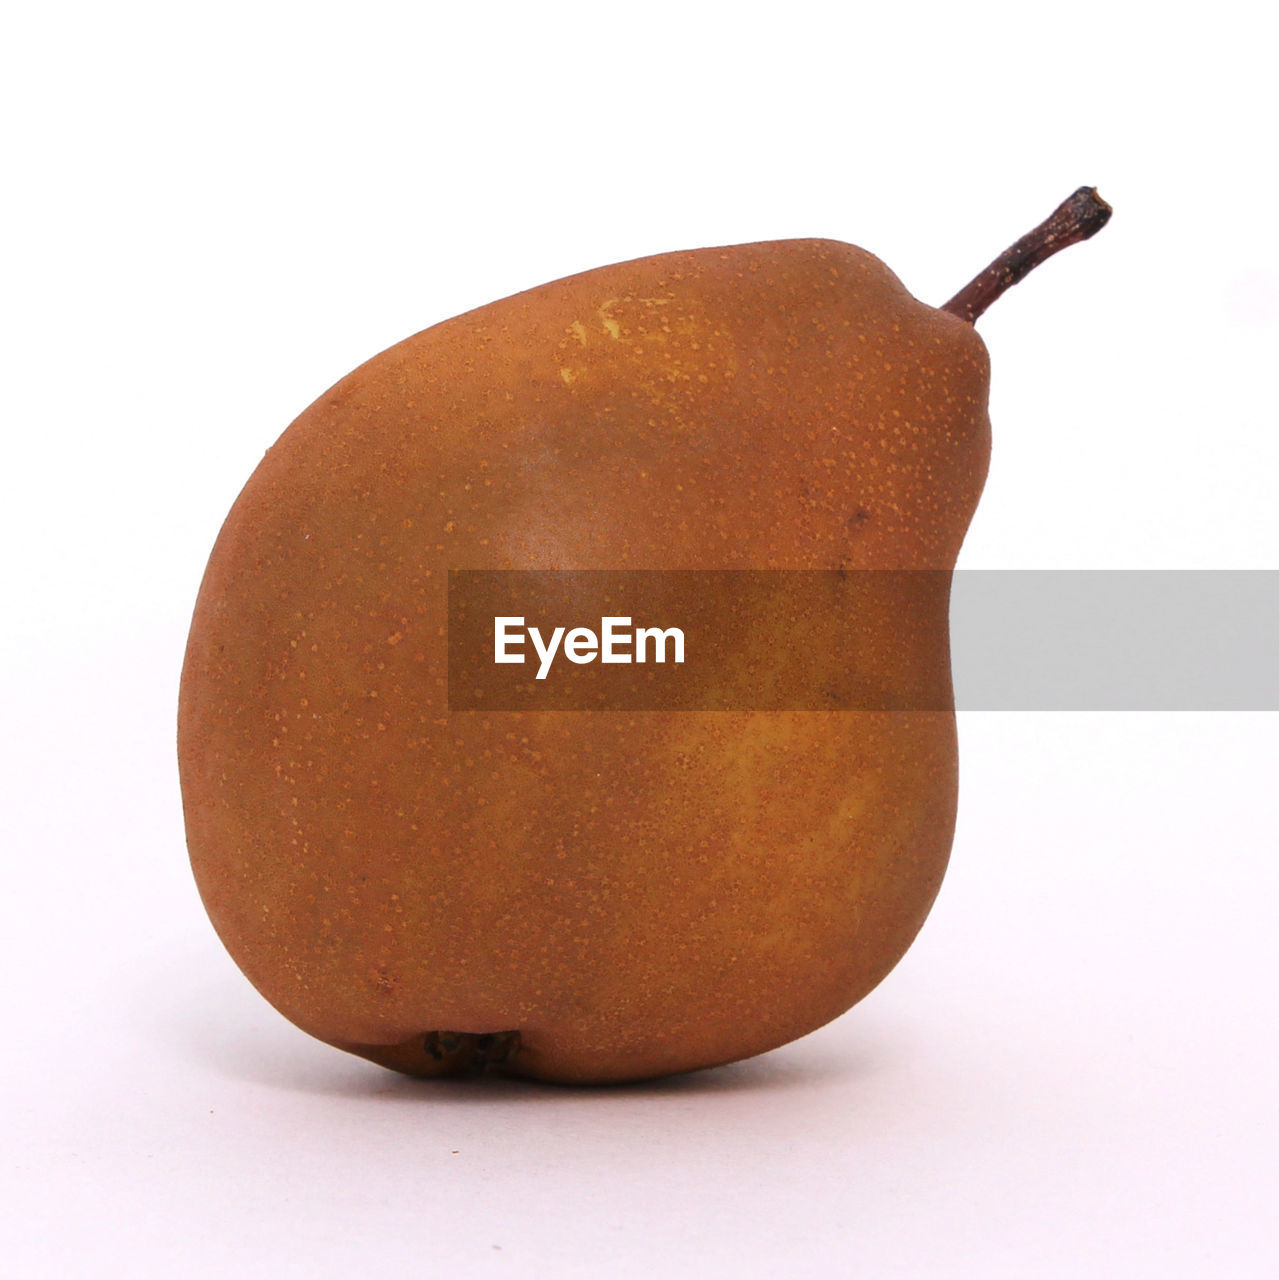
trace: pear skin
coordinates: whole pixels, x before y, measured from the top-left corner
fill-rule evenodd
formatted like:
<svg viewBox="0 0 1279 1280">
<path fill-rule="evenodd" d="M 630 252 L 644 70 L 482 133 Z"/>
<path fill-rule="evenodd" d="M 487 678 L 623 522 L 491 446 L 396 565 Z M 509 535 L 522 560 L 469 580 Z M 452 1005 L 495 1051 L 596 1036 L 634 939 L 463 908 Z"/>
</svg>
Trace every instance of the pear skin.
<svg viewBox="0 0 1279 1280">
<path fill-rule="evenodd" d="M 987 353 L 971 322 L 917 301 L 872 254 L 832 240 L 793 240 L 666 254 L 594 270 L 519 294 L 432 327 L 373 358 L 325 393 L 288 428 L 248 481 L 218 536 L 196 604 L 180 691 L 179 756 L 190 857 L 204 903 L 222 941 L 253 984 L 286 1017 L 318 1039 L 400 1071 L 428 1075 L 484 1066 L 549 1081 L 634 1081 L 734 1061 L 779 1046 L 836 1018 L 879 983 L 909 947 L 936 896 L 950 851 L 956 807 L 956 742 L 953 712 L 448 712 L 445 590 L 449 569 L 952 569 L 985 479 L 990 444 Z M 892 637 L 896 662 L 950 678 L 944 624 Z"/>
</svg>

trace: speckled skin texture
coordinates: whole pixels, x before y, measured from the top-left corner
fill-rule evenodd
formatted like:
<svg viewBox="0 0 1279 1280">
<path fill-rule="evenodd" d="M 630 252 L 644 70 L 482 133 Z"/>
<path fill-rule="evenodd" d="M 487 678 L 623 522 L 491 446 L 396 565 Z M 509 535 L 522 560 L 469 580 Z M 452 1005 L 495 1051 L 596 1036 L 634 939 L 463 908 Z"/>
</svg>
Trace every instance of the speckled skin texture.
<svg viewBox="0 0 1279 1280">
<path fill-rule="evenodd" d="M 971 326 L 914 300 L 880 261 L 848 244 L 808 239 L 678 253 L 612 266 L 546 285 L 435 326 L 378 355 L 328 391 L 288 429 L 251 477 L 220 533 L 199 595 L 180 690 L 179 752 L 190 855 L 205 905 L 223 941 L 252 982 L 286 1016 L 319 1039 L 401 1070 L 429 1074 L 446 1069 L 423 1048 L 428 1032 L 520 1032 L 508 1071 L 565 1082 L 638 1079 L 736 1060 L 783 1044 L 842 1013 L 886 976 L 914 938 L 937 892 L 950 848 L 956 801 L 956 740 L 950 712 L 447 713 L 446 576 L 448 568 L 952 568 L 980 492 L 989 454 L 986 351 Z M 949 664 L 943 626 L 889 637 L 901 669 Z"/>
</svg>

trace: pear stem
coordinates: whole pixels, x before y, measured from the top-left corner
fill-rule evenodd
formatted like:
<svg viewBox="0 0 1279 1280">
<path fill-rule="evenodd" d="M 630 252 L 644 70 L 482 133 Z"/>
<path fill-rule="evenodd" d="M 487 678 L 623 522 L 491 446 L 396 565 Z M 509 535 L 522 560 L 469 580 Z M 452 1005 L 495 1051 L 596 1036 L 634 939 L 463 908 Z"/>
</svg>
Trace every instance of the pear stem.
<svg viewBox="0 0 1279 1280">
<path fill-rule="evenodd" d="M 1109 221 L 1113 210 L 1098 194 L 1095 188 L 1081 187 L 1070 196 L 1043 222 L 1012 245 L 940 309 L 972 324 L 1005 292 L 1043 262 L 1066 247 L 1091 237 Z"/>
</svg>

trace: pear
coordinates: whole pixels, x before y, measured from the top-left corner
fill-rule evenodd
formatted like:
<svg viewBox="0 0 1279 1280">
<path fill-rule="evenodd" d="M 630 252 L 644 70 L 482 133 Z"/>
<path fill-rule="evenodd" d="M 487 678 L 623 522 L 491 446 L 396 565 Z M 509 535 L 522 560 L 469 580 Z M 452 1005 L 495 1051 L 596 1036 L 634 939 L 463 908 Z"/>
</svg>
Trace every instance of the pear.
<svg viewBox="0 0 1279 1280">
<path fill-rule="evenodd" d="M 984 483 L 989 455 L 988 355 L 971 322 L 1028 268 L 1104 225 L 1110 208 L 1084 187 L 942 309 L 919 303 L 878 258 L 840 241 L 792 240 L 670 253 L 593 270 L 510 297 L 427 329 L 368 361 L 325 393 L 287 429 L 250 478 L 220 531 L 197 600 L 180 686 L 179 759 L 190 859 L 210 920 L 245 975 L 282 1014 L 322 1042 L 420 1076 L 483 1068 L 559 1082 L 630 1081 L 731 1062 L 783 1045 L 840 1015 L 884 979 L 915 938 L 939 889 L 953 837 L 957 790 L 955 718 L 950 707 L 839 711 L 449 711 L 447 598 L 449 570 L 927 570 L 948 580 Z M 943 591 L 939 610 L 902 598 L 875 617 L 886 681 L 910 671 L 950 684 Z"/>
</svg>

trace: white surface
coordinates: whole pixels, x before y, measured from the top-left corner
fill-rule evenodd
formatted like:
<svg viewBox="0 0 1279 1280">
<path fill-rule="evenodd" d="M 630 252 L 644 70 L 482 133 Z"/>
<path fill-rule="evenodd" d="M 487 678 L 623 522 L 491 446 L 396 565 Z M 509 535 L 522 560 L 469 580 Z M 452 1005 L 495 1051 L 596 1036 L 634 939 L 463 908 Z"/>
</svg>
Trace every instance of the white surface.
<svg viewBox="0 0 1279 1280">
<path fill-rule="evenodd" d="M 874 995 L 827 1030 L 751 1063 L 657 1085 L 587 1092 L 500 1084 L 417 1085 L 308 1041 L 249 991 L 207 926 L 185 864 L 172 740 L 176 680 L 190 607 L 216 526 L 257 458 L 296 412 L 366 355 L 429 323 L 566 272 L 667 249 L 810 234 L 850 239 L 880 254 L 918 295 L 939 302 L 1079 183 L 1095 183 L 1117 211 L 1105 233 L 1038 272 L 981 322 L 994 361 L 995 465 L 963 562 L 970 567 L 1276 567 L 1274 360 L 1279 319 L 1272 69 L 1252 4 L 1222 4 L 1192 26 L 1136 6 L 954 6 L 839 17 L 824 5 L 560 5 L 513 14 L 415 6 L 226 5 L 209 11 L 131 3 L 32 7 L 11 23 L 0 90 L 14 140 L 7 168 L 5 565 L 0 936 L 5 1053 L 0 1255 L 13 1276 L 340 1276 L 400 1271 L 490 1276 L 1262 1277 L 1273 1274 L 1279 1182 L 1275 977 L 1277 719 L 1272 715 L 964 715 L 960 827 L 951 872 L 933 917 L 904 963 Z"/>
</svg>

